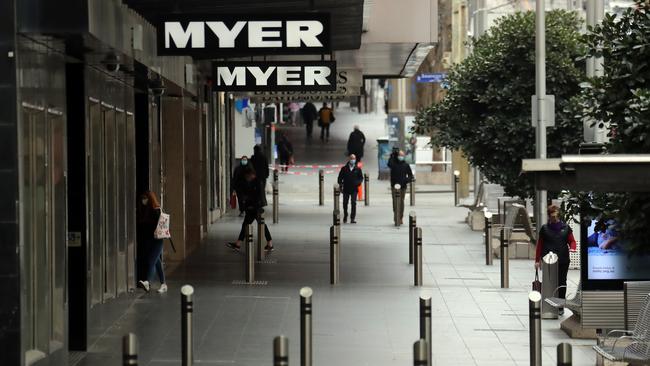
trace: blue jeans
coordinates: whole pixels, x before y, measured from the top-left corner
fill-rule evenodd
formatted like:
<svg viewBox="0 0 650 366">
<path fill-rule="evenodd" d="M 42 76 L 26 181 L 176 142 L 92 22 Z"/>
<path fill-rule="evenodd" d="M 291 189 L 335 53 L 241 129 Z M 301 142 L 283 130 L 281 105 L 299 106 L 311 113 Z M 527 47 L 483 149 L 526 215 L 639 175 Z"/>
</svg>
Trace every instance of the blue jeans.
<svg viewBox="0 0 650 366">
<path fill-rule="evenodd" d="M 148 271 L 147 281 L 151 282 L 153 281 L 156 271 L 161 283 L 165 283 L 165 278 L 162 263 L 162 256 L 164 244 L 163 239 L 155 239 L 155 238 L 151 240 L 151 246 L 148 259 L 147 257 Z"/>
</svg>

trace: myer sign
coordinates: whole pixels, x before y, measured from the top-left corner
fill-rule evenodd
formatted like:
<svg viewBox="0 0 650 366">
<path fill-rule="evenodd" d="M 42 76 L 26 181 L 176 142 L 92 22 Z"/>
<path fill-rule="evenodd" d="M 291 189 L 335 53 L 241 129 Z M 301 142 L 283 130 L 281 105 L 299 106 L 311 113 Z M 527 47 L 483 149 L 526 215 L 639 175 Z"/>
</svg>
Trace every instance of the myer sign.
<svg viewBox="0 0 650 366">
<path fill-rule="evenodd" d="M 213 85 L 213 90 L 218 91 L 312 91 L 336 91 L 336 62 L 332 61 L 280 61 L 278 62 L 214 62 L 214 69 L 215 81 Z"/>
<path fill-rule="evenodd" d="M 166 15 L 157 23 L 158 55 L 186 55 L 198 58 L 218 58 L 247 55 L 276 54 L 321 54 L 330 52 L 329 14 L 312 13 L 312 14 L 256 15 Z"/>
</svg>

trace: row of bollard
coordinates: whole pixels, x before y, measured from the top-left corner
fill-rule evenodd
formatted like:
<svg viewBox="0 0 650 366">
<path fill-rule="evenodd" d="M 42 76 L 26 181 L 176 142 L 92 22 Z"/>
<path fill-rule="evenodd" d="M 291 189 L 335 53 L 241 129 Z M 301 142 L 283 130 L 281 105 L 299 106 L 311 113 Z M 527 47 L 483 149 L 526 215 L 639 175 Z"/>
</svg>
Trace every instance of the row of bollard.
<svg viewBox="0 0 650 366">
<path fill-rule="evenodd" d="M 417 226 L 416 212 L 411 211 L 409 214 L 409 264 L 414 264 L 414 286 L 422 286 L 423 282 L 423 273 L 422 275 L 423 268 L 422 263 L 423 257 L 422 250 L 422 229 Z"/>
<path fill-rule="evenodd" d="M 501 288 L 509 288 L 509 244 L 512 228 L 504 226 L 501 227 L 499 236 L 500 240 L 500 259 L 501 257 L 500 266 L 500 284 Z M 484 210 L 485 224 L 484 230 L 485 244 L 485 265 L 493 265 L 492 239 L 493 235 L 493 224 L 492 220 L 493 216 L 492 213 Z"/>
</svg>

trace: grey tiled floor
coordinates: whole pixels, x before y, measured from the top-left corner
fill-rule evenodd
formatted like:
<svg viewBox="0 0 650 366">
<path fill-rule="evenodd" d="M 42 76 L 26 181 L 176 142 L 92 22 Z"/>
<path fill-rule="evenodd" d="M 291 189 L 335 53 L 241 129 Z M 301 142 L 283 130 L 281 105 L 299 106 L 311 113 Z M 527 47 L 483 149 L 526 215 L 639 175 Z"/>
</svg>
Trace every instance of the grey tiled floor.
<svg viewBox="0 0 650 366">
<path fill-rule="evenodd" d="M 329 286 L 329 255 L 328 236 L 332 205 L 330 193 L 335 176 L 327 175 L 326 207 L 317 206 L 317 176 L 281 176 L 281 223 L 269 226 L 277 249 L 269 258 L 272 262 L 257 266 L 258 279 L 269 283 L 262 286 L 233 285 L 233 280 L 243 280 L 243 256 L 226 249 L 223 243 L 234 238 L 239 229 L 240 218 L 228 216 L 210 228 L 209 238 L 193 256 L 169 276 L 170 293 L 164 295 L 139 293 L 121 301 L 129 304 L 128 310 L 89 351 L 82 365 L 119 365 L 120 336 L 132 330 L 140 337 L 140 364 L 152 366 L 180 365 L 179 287 L 187 282 L 195 286 L 195 358 L 198 365 L 233 365 L 252 366 L 272 364 L 272 338 L 283 333 L 290 338 L 290 361 L 293 366 L 299 364 L 299 288 L 310 285 L 314 290 L 314 364 L 318 366 L 392 366 L 412 364 L 412 343 L 418 339 L 418 294 L 423 290 L 433 294 L 433 345 L 434 365 L 529 365 L 527 295 L 532 279 L 532 261 L 511 260 L 511 289 L 499 289 L 499 262 L 496 258 L 493 266 L 485 266 L 482 233 L 473 232 L 462 222 L 467 210 L 453 207 L 451 193 L 419 194 L 415 210 L 423 230 L 425 272 L 423 289 L 413 288 L 413 268 L 408 263 L 408 230 L 392 226 L 390 197 L 387 183 L 376 181 L 376 150 L 369 149 L 365 162 L 373 177 L 371 207 L 359 205 L 358 224 L 342 226 L 341 285 Z M 302 129 L 289 129 L 298 153 L 299 163 L 332 163 L 342 159 L 345 139 L 353 123 L 360 123 L 371 144 L 384 131 L 381 116 L 359 116 L 339 112 L 330 145 L 313 144 L 306 147 L 301 141 Z M 596 360 L 589 341 L 570 340 L 559 329 L 559 321 L 543 321 L 544 365 L 554 365 L 555 345 L 566 340 L 573 344 L 574 365 L 594 365 Z M 571 270 L 570 279 L 575 284 L 579 273 Z"/>
</svg>

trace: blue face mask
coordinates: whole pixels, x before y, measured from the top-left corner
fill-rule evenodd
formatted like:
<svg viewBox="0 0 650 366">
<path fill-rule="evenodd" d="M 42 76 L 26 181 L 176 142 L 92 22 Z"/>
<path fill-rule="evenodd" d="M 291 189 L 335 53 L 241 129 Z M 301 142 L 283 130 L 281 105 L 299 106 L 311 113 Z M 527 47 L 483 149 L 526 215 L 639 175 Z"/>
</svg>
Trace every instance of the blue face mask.
<svg viewBox="0 0 650 366">
<path fill-rule="evenodd" d="M 398 160 L 400 161 L 404 161 L 404 156 L 398 156 Z"/>
<path fill-rule="evenodd" d="M 356 164 L 356 160 L 350 160 L 349 162 L 351 166 L 354 166 Z"/>
<path fill-rule="evenodd" d="M 248 164 L 248 160 L 241 160 L 241 164 L 242 166 L 246 166 Z"/>
</svg>

